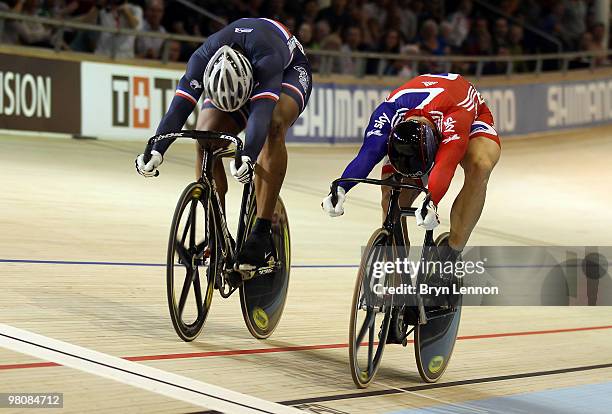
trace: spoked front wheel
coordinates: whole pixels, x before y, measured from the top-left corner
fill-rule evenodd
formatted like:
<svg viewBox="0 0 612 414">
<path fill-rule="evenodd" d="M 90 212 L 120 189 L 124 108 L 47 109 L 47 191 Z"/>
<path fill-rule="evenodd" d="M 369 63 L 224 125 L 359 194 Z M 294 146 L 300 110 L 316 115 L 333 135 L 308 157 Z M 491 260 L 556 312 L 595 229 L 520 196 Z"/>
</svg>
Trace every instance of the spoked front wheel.
<svg viewBox="0 0 612 414">
<path fill-rule="evenodd" d="M 387 231 L 379 228 L 371 237 L 363 254 L 354 290 L 349 329 L 349 354 L 351 374 L 354 382 L 360 389 L 368 386 L 374 378 L 380 365 L 389 330 L 391 318 L 391 306 L 376 306 L 366 301 L 366 296 L 370 291 L 369 281 L 370 283 L 374 263 L 385 261 L 385 248 L 390 237 Z"/>
<path fill-rule="evenodd" d="M 192 183 L 183 192 L 179 200 L 173 217 L 169 240 L 167 258 L 167 291 L 170 316 L 175 330 L 179 337 L 185 341 L 192 341 L 198 336 L 202 329 L 209 311 L 213 296 L 215 271 L 209 264 L 217 257 L 215 238 L 214 221 L 210 206 L 209 188 L 201 183 Z"/>
</svg>

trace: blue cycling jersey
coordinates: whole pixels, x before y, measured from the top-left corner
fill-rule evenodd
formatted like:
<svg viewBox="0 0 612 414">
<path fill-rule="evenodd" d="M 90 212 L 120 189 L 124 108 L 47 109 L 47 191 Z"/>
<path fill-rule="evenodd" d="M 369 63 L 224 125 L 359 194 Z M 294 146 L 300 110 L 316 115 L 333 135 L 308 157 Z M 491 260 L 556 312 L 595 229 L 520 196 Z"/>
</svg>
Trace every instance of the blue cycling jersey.
<svg viewBox="0 0 612 414">
<path fill-rule="evenodd" d="M 250 102 L 250 114 L 246 127 L 246 139 L 244 153 L 255 161 L 264 144 L 267 136 L 272 113 L 281 91 L 284 70 L 292 61 L 295 54 L 304 54 L 301 45 L 282 24 L 270 19 L 256 18 L 243 18 L 232 23 L 212 35 L 193 53 L 188 62 L 186 72 L 179 82 L 176 93 L 168 111 L 160 123 L 156 133 L 161 134 L 180 130 L 193 110 L 202 93 L 203 74 L 210 59 L 221 46 L 227 45 L 239 49 L 249 60 L 253 68 L 254 86 Z M 153 148 L 163 154 L 172 142 L 165 141 L 155 144 Z"/>
</svg>

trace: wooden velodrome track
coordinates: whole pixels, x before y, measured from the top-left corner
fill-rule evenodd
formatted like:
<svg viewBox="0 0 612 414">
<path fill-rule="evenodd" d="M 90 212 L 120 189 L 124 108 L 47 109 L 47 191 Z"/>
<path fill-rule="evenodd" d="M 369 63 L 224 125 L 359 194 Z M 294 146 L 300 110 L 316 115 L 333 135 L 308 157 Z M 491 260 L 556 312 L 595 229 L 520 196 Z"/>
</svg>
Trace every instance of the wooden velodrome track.
<svg viewBox="0 0 612 414">
<path fill-rule="evenodd" d="M 253 340 L 244 326 L 237 294 L 226 301 L 217 296 L 202 335 L 192 343 L 182 343 L 173 332 L 166 305 L 164 267 L 168 228 L 177 197 L 193 175 L 193 144 L 174 144 L 157 179 L 146 180 L 136 174 L 132 163 L 144 143 L 54 139 L 46 137 L 0 136 L 0 281 L 0 323 L 112 356 L 126 358 L 129 364 L 159 369 L 152 374 L 164 379 L 179 374 L 195 387 L 205 383 L 316 413 L 380 413 L 422 408 L 427 412 L 506 412 L 502 405 L 490 410 L 476 409 L 472 401 L 612 381 L 612 311 L 605 307 L 524 308 L 516 307 L 466 308 L 453 358 L 440 384 L 422 384 L 415 367 L 412 347 L 388 346 L 375 384 L 366 390 L 355 390 L 348 369 L 347 337 L 350 300 L 361 247 L 380 220 L 378 188 L 362 187 L 350 193 L 344 217 L 332 220 L 323 215 L 318 204 L 328 190 L 328 185 L 355 152 L 355 147 L 290 147 L 290 168 L 282 191 L 291 223 L 293 265 L 289 295 L 283 318 L 271 340 Z M 552 136 L 505 141 L 501 160 L 491 179 L 486 209 L 470 244 L 519 245 L 609 245 L 610 229 L 612 128 L 603 127 Z M 186 402 L 167 391 L 129 386 L 130 378 L 111 379 L 102 368 L 79 368 L 79 363 L 59 365 L 51 358 L 34 357 L 0 347 L 0 392 L 63 392 L 65 412 L 200 412 L 211 406 Z M 446 225 L 450 203 L 462 183 L 460 170 L 440 210 Z M 239 187 L 231 182 L 230 209 L 238 205 Z M 543 406 L 525 406 L 521 412 L 542 412 Z M 601 412 L 587 407 L 565 412 Z M 229 215 L 235 224 L 237 212 Z M 445 404 L 446 409 L 428 408 Z"/>
</svg>

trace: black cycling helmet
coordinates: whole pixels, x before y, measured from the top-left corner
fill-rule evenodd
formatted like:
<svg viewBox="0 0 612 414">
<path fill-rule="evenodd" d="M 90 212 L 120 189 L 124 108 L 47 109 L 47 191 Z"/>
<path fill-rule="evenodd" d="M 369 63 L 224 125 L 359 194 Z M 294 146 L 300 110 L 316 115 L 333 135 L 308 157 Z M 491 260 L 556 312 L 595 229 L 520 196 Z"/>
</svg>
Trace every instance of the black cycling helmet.
<svg viewBox="0 0 612 414">
<path fill-rule="evenodd" d="M 391 164 L 398 172 L 411 178 L 418 178 L 429 173 L 433 166 L 435 157 L 438 147 L 438 137 L 435 129 L 426 123 L 411 119 L 397 124 L 392 130 L 388 142 L 388 157 Z"/>
</svg>

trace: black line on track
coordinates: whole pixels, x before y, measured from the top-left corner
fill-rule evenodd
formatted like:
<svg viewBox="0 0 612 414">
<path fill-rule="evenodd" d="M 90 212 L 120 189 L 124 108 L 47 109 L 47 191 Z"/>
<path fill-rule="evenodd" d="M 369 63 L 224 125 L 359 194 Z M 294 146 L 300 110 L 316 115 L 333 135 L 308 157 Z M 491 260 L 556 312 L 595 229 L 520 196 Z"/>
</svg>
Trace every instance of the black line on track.
<svg viewBox="0 0 612 414">
<path fill-rule="evenodd" d="M 55 352 L 88 362 L 133 375 L 160 383 L 178 388 L 215 399 L 246 408 L 269 414 L 275 414 L 272 412 L 268 411 L 245 404 L 223 398 L 186 387 L 156 378 L 151 377 L 107 364 L 76 355 L 50 347 L 18 338 L 2 333 L 0 335 L 11 339 Z"/>
<path fill-rule="evenodd" d="M 503 381 L 526 378 L 553 375 L 599 369 L 612 368 L 612 363 L 559 369 L 555 370 L 531 372 L 516 374 L 487 377 L 440 383 L 418 385 L 396 389 L 391 389 L 341 394 L 299 399 L 282 401 L 277 402 L 280 404 L 293 406 L 294 405 L 333 401 L 397 394 L 400 394 L 405 391 L 412 392 L 474 384 Z"/>
</svg>

